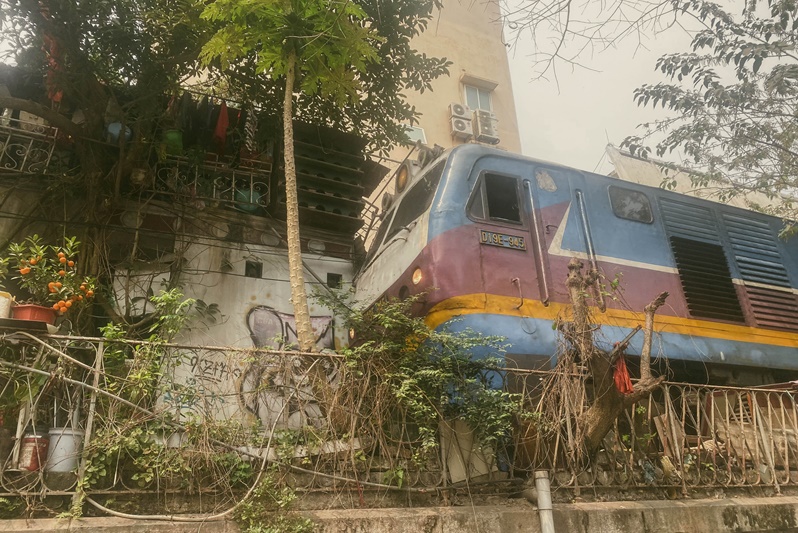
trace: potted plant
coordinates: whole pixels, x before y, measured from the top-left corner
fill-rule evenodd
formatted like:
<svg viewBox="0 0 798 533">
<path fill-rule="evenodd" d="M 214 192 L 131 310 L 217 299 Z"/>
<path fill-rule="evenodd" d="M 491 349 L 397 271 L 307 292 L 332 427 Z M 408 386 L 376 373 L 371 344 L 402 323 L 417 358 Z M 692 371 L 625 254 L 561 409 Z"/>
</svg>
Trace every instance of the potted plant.
<svg viewBox="0 0 798 533">
<path fill-rule="evenodd" d="M 13 243 L 9 245 L 9 258 L 18 274 L 15 278 L 19 281 L 19 285 L 31 294 L 30 302 L 15 305 L 12 309 L 12 318 L 43 321 L 53 325 L 57 315 L 63 315 L 82 306 L 94 296 L 96 281 L 91 277 L 79 278 L 76 268 L 76 260 L 79 243 L 75 237 L 67 238 L 63 247 L 58 247 L 44 244 L 38 235 L 33 235 L 21 243 Z"/>
</svg>

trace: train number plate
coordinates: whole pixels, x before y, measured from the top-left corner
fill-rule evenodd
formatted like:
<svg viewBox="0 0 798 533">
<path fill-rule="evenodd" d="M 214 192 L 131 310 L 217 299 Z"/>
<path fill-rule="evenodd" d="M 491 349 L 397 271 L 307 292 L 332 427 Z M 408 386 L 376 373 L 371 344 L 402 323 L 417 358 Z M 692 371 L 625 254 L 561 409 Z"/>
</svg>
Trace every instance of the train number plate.
<svg viewBox="0 0 798 533">
<path fill-rule="evenodd" d="M 517 236 L 480 230 L 480 244 L 490 245 L 522 250 L 526 250 L 526 242 L 524 237 Z"/>
</svg>

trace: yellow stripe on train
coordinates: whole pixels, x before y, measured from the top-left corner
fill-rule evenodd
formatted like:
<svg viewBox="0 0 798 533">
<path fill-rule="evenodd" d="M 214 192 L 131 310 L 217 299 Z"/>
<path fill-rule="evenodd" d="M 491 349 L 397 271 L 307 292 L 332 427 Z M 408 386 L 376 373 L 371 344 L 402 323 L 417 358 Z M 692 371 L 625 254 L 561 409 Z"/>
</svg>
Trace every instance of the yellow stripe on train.
<svg viewBox="0 0 798 533">
<path fill-rule="evenodd" d="M 553 320 L 559 317 L 566 318 L 571 309 L 568 304 L 552 303 L 545 307 L 541 301 L 525 299 L 522 306 L 518 308 L 520 301 L 519 297 L 511 297 L 480 293 L 449 298 L 435 305 L 426 316 L 426 323 L 432 329 L 459 315 L 480 314 L 491 314 Z M 746 326 L 664 315 L 657 315 L 655 319 L 655 330 L 662 333 L 668 333 L 788 347 L 798 347 L 798 333 L 793 333 Z M 644 314 L 640 313 L 616 309 L 608 309 L 603 313 L 596 308 L 590 308 L 597 324 L 630 328 L 644 324 Z"/>
</svg>

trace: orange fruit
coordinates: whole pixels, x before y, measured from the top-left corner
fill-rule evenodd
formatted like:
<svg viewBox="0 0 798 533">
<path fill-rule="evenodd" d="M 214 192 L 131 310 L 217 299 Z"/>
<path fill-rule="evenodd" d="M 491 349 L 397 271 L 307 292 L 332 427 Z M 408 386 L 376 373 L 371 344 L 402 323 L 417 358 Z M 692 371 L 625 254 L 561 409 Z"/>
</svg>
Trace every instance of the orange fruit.
<svg viewBox="0 0 798 533">
<path fill-rule="evenodd" d="M 75 263 L 75 262 L 71 260 L 67 262 L 69 267 L 74 267 Z"/>
<path fill-rule="evenodd" d="M 25 275 L 29 273 L 30 273 L 31 270 L 30 267 L 24 267 L 20 269 L 20 274 Z"/>
<path fill-rule="evenodd" d="M 62 288 L 63 284 L 60 282 L 55 282 L 55 287 L 59 289 Z"/>
<path fill-rule="evenodd" d="M 60 257 L 59 262 L 63 264 L 67 263 L 67 261 L 66 257 Z"/>
<path fill-rule="evenodd" d="M 30 264 L 35 266 L 37 264 L 38 260 L 39 259 L 33 258 L 29 261 Z"/>
<path fill-rule="evenodd" d="M 65 303 L 65 307 L 69 308 L 70 307 L 74 304 L 73 303 L 71 300 L 67 300 Z"/>
<path fill-rule="evenodd" d="M 66 271 L 64 270 L 60 270 L 58 273 L 58 275 L 63 277 L 64 276 L 66 275 Z"/>
<path fill-rule="evenodd" d="M 78 295 L 77 298 L 78 301 L 81 301 L 85 298 L 81 295 Z"/>
<path fill-rule="evenodd" d="M 92 297 L 94 293 L 92 290 L 88 290 L 86 295 L 88 296 L 86 297 Z"/>
<path fill-rule="evenodd" d="M 60 307 L 58 303 L 54 303 L 56 304 L 53 304 L 52 308 L 56 310 L 58 310 Z"/>
<path fill-rule="evenodd" d="M 65 257 L 65 253 L 63 252 L 58 252 L 58 257 L 61 258 Z"/>
</svg>

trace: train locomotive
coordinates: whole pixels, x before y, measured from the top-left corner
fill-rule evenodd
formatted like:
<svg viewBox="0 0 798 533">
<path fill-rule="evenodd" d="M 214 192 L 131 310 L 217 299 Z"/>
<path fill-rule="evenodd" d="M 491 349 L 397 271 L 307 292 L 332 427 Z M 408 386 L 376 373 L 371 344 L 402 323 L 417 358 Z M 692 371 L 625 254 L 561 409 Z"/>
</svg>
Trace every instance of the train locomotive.
<svg viewBox="0 0 798 533">
<path fill-rule="evenodd" d="M 668 291 L 671 295 L 656 317 L 655 353 L 664 357 L 674 378 L 751 385 L 798 378 L 798 236 L 779 238 L 785 221 L 764 214 L 549 163 L 479 145 L 463 145 L 441 154 L 410 180 L 406 172 L 398 175 L 396 199 L 383 211 L 382 222 L 355 281 L 357 298 L 366 304 L 386 296 L 403 297 L 424 292 L 422 312 L 431 328 L 469 329 L 506 338 L 508 363 L 525 369 L 552 366 L 560 341 L 554 323 L 567 312 L 569 304 L 565 283 L 568 262 L 575 256 L 608 280 L 620 280 L 619 299 L 601 290 L 592 295 L 594 319 L 601 325 L 601 343 L 610 346 L 643 322 L 642 310 L 659 292 Z M 639 356 L 643 334 L 634 337 L 626 353 Z"/>
</svg>

